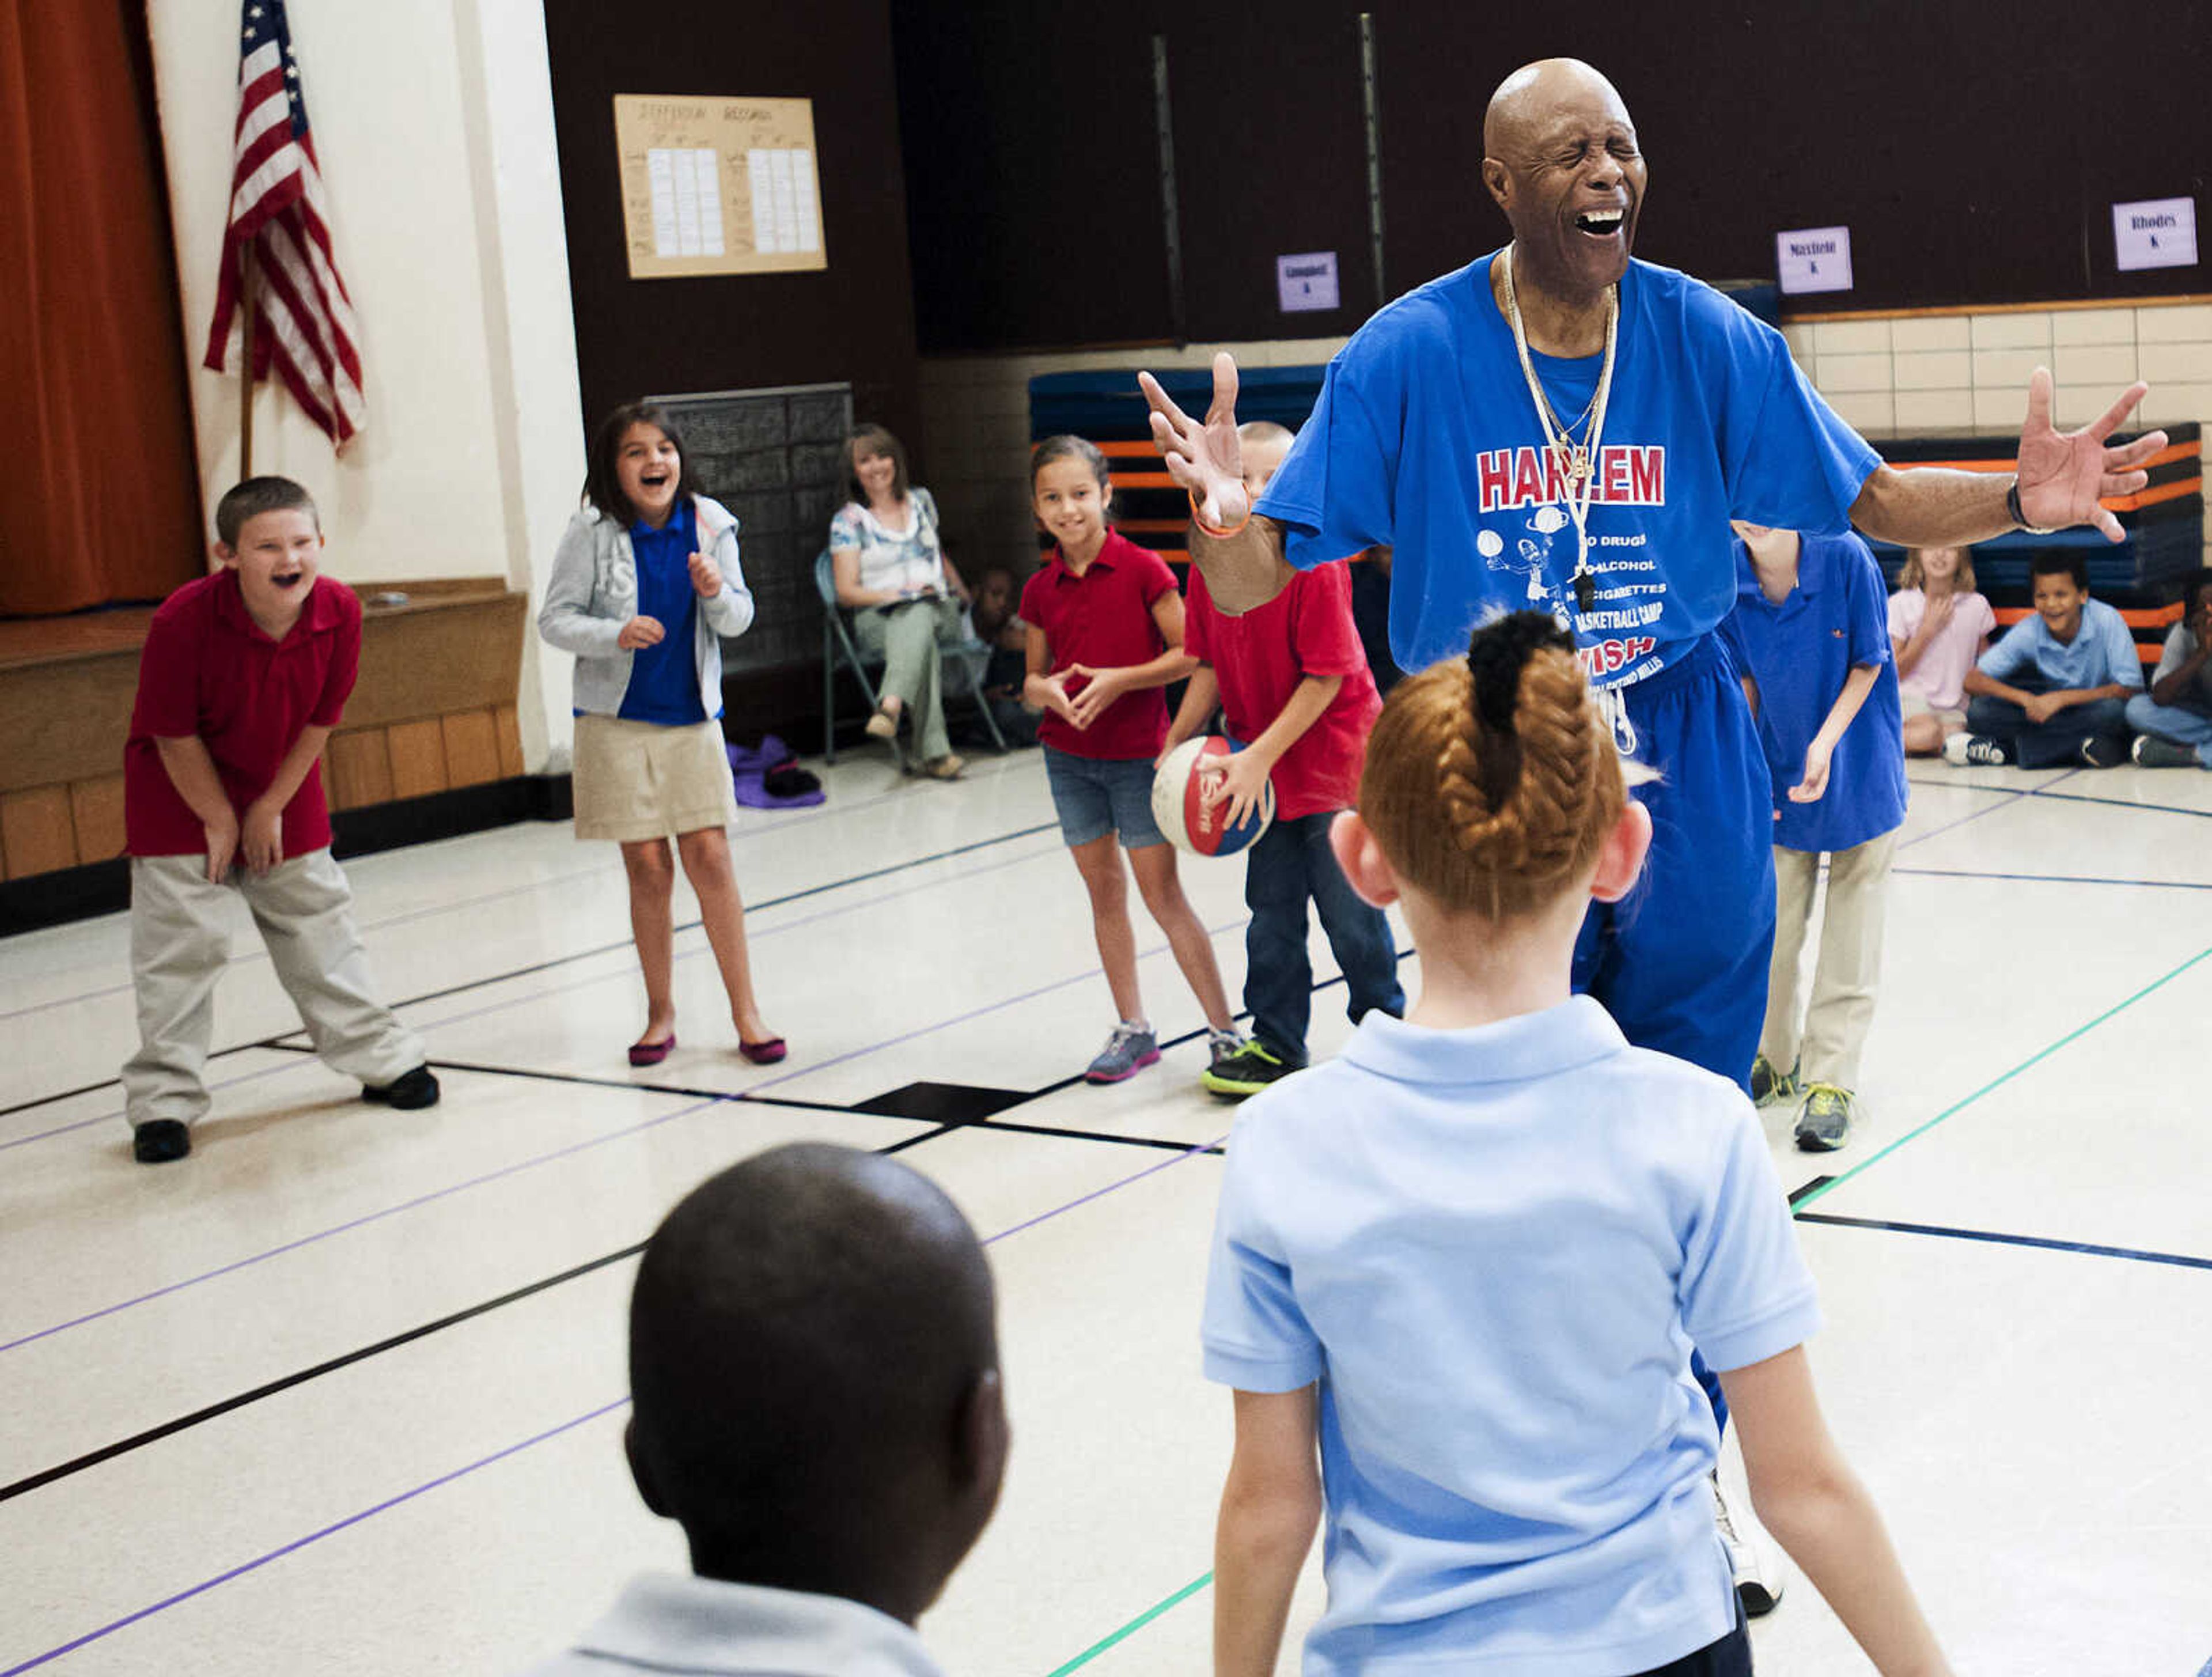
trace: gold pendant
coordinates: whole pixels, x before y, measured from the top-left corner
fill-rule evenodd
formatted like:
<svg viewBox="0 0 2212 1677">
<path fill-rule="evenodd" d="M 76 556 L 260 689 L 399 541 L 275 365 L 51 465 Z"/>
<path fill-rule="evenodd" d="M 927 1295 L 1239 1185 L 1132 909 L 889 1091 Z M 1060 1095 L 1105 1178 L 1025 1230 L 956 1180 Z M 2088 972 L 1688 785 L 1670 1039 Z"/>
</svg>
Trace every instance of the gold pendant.
<svg viewBox="0 0 2212 1677">
<path fill-rule="evenodd" d="M 1575 447 L 1569 454 L 1564 472 L 1567 490 L 1571 495 L 1579 494 L 1584 483 L 1591 477 L 1592 471 L 1588 449 L 1582 447 Z"/>
</svg>

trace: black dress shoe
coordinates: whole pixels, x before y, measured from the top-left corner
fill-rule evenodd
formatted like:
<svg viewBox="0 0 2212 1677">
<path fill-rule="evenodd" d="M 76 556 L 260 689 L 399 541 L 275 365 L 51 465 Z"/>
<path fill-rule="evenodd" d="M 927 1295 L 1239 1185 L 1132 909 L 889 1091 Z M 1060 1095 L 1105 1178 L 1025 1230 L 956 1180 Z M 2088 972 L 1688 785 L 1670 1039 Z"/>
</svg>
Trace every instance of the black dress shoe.
<svg viewBox="0 0 2212 1677">
<path fill-rule="evenodd" d="M 173 1161 L 187 1156 L 191 1149 L 188 1126 L 176 1120 L 152 1120 L 133 1127 L 133 1153 L 137 1163 L 150 1164 Z"/>
<path fill-rule="evenodd" d="M 361 1096 L 364 1101 L 389 1105 L 397 1109 L 410 1110 L 427 1108 L 437 1104 L 441 1097 L 440 1085 L 426 1064 L 416 1067 L 385 1085 L 364 1085 Z"/>
</svg>

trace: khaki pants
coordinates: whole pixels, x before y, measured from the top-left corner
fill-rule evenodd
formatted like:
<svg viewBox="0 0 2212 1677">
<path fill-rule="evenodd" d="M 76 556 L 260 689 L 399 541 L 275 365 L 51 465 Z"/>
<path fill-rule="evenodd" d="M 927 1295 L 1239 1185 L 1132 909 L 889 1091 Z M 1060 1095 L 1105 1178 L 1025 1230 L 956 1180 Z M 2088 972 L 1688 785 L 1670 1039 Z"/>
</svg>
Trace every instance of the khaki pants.
<svg viewBox="0 0 2212 1677">
<path fill-rule="evenodd" d="M 202 1075 L 212 1031 L 214 989 L 228 959 L 227 899 L 234 888 L 243 895 L 268 950 L 276 975 L 297 1008 L 319 1056 L 335 1071 L 368 1085 L 385 1085 L 426 1062 L 422 1042 L 374 997 L 363 949 L 353 923 L 349 886 L 327 848 L 285 861 L 260 877 L 240 866 L 221 885 L 206 880 L 204 856 L 131 859 L 131 962 L 142 1046 L 122 1070 L 128 1121 L 134 1126 L 161 1118 L 191 1123 L 211 1104 Z"/>
<path fill-rule="evenodd" d="M 854 637 L 864 652 L 886 659 L 878 691 L 884 696 L 897 696 L 911 717 L 916 753 L 922 763 L 934 762 L 950 752 L 949 737 L 943 714 L 943 685 L 939 637 L 957 633 L 960 607 L 957 599 L 941 598 L 859 611 L 854 619 Z"/>
<path fill-rule="evenodd" d="M 1832 856 L 1826 906 L 1809 1005 L 1802 1030 L 1797 1018 L 1799 961 L 1817 887 L 1820 854 L 1775 847 L 1778 914 L 1760 1052 L 1781 1072 L 1799 1064 L 1804 1084 L 1826 1083 L 1848 1091 L 1856 1090 L 1863 1045 L 1873 1017 L 1883 941 L 1887 888 L 1898 834 L 1894 831 Z"/>
</svg>

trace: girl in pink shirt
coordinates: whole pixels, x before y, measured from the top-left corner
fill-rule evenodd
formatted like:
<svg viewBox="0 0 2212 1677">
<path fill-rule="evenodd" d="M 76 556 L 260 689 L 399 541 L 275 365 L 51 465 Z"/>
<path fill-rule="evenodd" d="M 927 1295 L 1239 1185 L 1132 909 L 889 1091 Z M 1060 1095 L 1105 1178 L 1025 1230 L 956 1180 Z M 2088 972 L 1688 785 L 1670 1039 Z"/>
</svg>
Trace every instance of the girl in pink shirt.
<svg viewBox="0 0 2212 1677">
<path fill-rule="evenodd" d="M 1896 660 L 1904 716 L 1903 743 L 1906 756 L 1932 756 L 1940 753 L 1945 738 L 1966 727 L 1963 678 L 1985 649 L 1996 625 L 1992 608 L 1977 589 L 1970 548 L 1909 549 L 1888 606 L 1888 629 Z"/>
</svg>

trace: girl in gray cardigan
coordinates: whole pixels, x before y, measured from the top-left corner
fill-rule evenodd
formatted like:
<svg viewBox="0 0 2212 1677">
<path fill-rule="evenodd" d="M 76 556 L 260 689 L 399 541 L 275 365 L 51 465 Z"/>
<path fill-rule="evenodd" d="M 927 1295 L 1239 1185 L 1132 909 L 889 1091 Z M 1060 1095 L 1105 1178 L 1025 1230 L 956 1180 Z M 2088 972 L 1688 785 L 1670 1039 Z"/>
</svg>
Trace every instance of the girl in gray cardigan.
<svg viewBox="0 0 2212 1677">
<path fill-rule="evenodd" d="M 538 623 L 545 641 L 574 654 L 574 802 L 578 837 L 617 842 L 628 874 L 631 923 L 647 991 L 647 1027 L 627 1051 L 631 1066 L 658 1066 L 677 1046 L 672 987 L 672 840 L 697 899 L 738 1031 L 739 1054 L 757 1065 L 783 1060 L 787 1046 L 764 1023 L 753 993 L 740 899 L 725 830 L 736 809 L 721 729 L 720 638 L 739 635 L 753 622 L 754 603 L 739 571 L 736 517 L 698 491 L 674 422 L 659 407 L 634 403 L 617 409 L 600 425 L 592 443 L 584 500 L 561 540 Z"/>
</svg>

